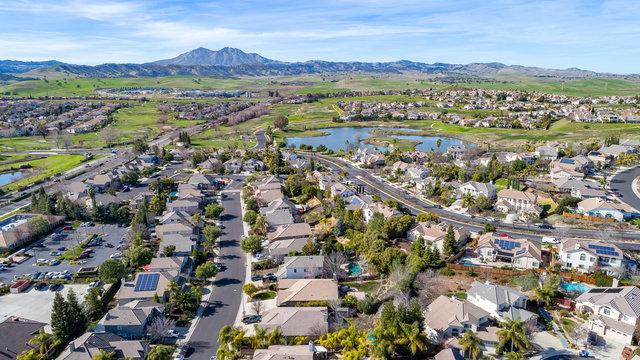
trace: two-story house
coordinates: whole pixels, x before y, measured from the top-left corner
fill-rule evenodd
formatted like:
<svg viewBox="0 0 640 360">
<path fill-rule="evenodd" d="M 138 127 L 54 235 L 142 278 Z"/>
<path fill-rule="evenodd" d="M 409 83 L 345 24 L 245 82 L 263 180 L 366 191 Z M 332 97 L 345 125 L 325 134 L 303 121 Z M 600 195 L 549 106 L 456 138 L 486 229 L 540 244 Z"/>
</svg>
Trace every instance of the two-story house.
<svg viewBox="0 0 640 360">
<path fill-rule="evenodd" d="M 585 273 L 593 272 L 597 270 L 612 276 L 624 276 L 629 273 L 635 274 L 637 267 L 637 262 L 626 257 L 623 251 L 619 247 L 612 243 L 598 241 L 574 239 L 564 239 L 559 246 L 559 256 L 564 265 L 564 267 L 570 269 Z"/>
<path fill-rule="evenodd" d="M 492 200 L 496 199 L 496 192 L 497 188 L 495 185 L 488 183 L 482 183 L 473 181 L 469 181 L 461 185 L 458 189 L 459 196 L 463 196 L 469 194 L 475 197 L 484 196 Z"/>
<path fill-rule="evenodd" d="M 582 294 L 576 298 L 576 309 L 582 312 L 590 315 L 588 325 L 588 329 L 608 339 L 619 343 L 630 344 L 637 338 L 637 334 L 640 327 L 640 288 L 633 286 L 626 286 L 622 287 L 616 287 L 604 288 L 600 287 L 592 288 Z"/>
<path fill-rule="evenodd" d="M 474 281 L 471 287 L 467 292 L 467 300 L 473 304 L 489 312 L 491 317 L 499 322 L 503 322 L 507 319 L 515 320 L 519 319 L 524 322 L 529 323 L 535 323 L 537 315 L 530 311 L 526 310 L 529 299 L 527 296 L 516 290 L 508 287 L 495 284 L 489 281 L 483 282 Z"/>
<path fill-rule="evenodd" d="M 455 297 L 449 297 L 441 295 L 428 306 L 427 312 L 424 316 L 425 322 L 425 332 L 432 342 L 436 343 L 440 343 L 443 338 L 450 336 L 460 336 L 468 330 L 476 332 L 483 325 L 488 323 L 489 312 L 473 304 L 466 300 L 459 299 Z"/>
<path fill-rule="evenodd" d="M 526 269 L 542 267 L 541 243 L 523 238 L 517 239 L 492 233 L 484 233 L 478 240 L 476 251 L 480 260 L 490 263 L 494 263 L 503 262 L 515 267 Z"/>
<path fill-rule="evenodd" d="M 364 208 L 363 216 L 366 222 L 369 222 L 375 213 L 381 213 L 385 219 L 390 217 L 403 215 L 401 212 L 395 208 L 382 203 L 373 203 Z"/>
<path fill-rule="evenodd" d="M 449 224 L 445 222 L 436 223 L 434 222 L 417 222 L 407 233 L 407 239 L 410 241 L 416 241 L 422 238 L 424 242 L 425 247 L 436 247 L 442 254 L 444 243 L 444 239 L 447 233 Z M 469 230 L 463 227 L 453 227 L 454 236 L 459 248 L 464 245 L 470 236 Z"/>
<path fill-rule="evenodd" d="M 95 331 L 104 331 L 113 333 L 126 339 L 142 339 L 147 333 L 147 328 L 155 317 L 160 316 L 164 313 L 164 306 L 153 301 L 145 300 L 135 300 L 122 305 L 108 311 L 106 315 L 101 319 Z"/>
</svg>

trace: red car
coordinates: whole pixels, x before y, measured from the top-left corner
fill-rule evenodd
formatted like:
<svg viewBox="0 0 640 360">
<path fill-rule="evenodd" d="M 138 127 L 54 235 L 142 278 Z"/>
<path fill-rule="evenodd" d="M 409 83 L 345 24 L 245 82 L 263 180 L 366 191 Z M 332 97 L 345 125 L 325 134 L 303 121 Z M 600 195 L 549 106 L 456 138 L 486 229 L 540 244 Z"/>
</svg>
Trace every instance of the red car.
<svg viewBox="0 0 640 360">
<path fill-rule="evenodd" d="M 622 197 L 622 195 L 617 191 L 616 191 L 612 193 L 614 194 L 614 195 L 618 197 Z"/>
<path fill-rule="evenodd" d="M 82 254 L 76 257 L 76 261 L 77 260 L 88 258 L 90 257 L 90 254 L 86 253 L 82 253 Z"/>
<path fill-rule="evenodd" d="M 72 230 L 72 227 L 70 226 L 65 226 L 64 225 L 63 230 Z"/>
<path fill-rule="evenodd" d="M 93 249 L 86 249 L 88 250 L 84 250 L 83 253 L 91 254 L 95 252 L 94 251 Z"/>
</svg>

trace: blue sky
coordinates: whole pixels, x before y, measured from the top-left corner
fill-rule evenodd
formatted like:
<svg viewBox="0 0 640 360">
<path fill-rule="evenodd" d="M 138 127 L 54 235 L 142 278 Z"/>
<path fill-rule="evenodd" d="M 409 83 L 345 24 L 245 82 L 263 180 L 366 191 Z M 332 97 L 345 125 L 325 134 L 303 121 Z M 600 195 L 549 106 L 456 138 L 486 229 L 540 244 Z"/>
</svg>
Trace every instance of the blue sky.
<svg viewBox="0 0 640 360">
<path fill-rule="evenodd" d="M 97 64 L 109 62 L 127 62 L 140 63 L 171 57 L 200 46 L 212 49 L 230 46 L 282 61 L 303 61 L 313 59 L 336 61 L 391 61 L 403 59 L 430 63 L 437 62 L 455 63 L 488 62 L 557 68 L 577 67 L 597 71 L 619 73 L 640 73 L 640 8 L 637 1 L 543 0 L 530 1 L 454 0 L 403 0 L 245 1 L 47 0 L 0 0 L 0 59 L 38 60 L 51 59 L 80 64 Z"/>
</svg>

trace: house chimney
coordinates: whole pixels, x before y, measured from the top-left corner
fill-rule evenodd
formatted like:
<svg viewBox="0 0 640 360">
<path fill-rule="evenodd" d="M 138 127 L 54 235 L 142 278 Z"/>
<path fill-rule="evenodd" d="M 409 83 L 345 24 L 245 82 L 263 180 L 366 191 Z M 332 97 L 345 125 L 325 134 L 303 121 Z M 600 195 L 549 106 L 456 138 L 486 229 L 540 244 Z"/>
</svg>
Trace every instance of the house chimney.
<svg viewBox="0 0 640 360">
<path fill-rule="evenodd" d="M 75 346 L 74 341 L 70 341 L 69 344 L 69 349 L 72 353 L 75 349 Z"/>
<path fill-rule="evenodd" d="M 612 283 L 612 287 L 618 287 L 619 285 L 619 280 L 618 278 L 614 278 Z"/>
</svg>

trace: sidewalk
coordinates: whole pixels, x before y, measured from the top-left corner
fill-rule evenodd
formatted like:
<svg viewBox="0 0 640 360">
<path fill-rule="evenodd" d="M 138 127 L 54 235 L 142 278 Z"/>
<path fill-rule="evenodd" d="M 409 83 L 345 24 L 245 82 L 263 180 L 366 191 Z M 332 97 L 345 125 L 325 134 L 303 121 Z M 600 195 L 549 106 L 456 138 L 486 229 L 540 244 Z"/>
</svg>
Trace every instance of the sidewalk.
<svg viewBox="0 0 640 360">
<path fill-rule="evenodd" d="M 539 308 L 540 311 L 544 318 L 552 324 L 554 331 L 556 335 L 560 340 L 562 344 L 565 349 L 570 349 L 570 345 L 569 344 L 562 333 L 559 329 L 557 325 L 551 318 L 544 308 Z"/>
</svg>

